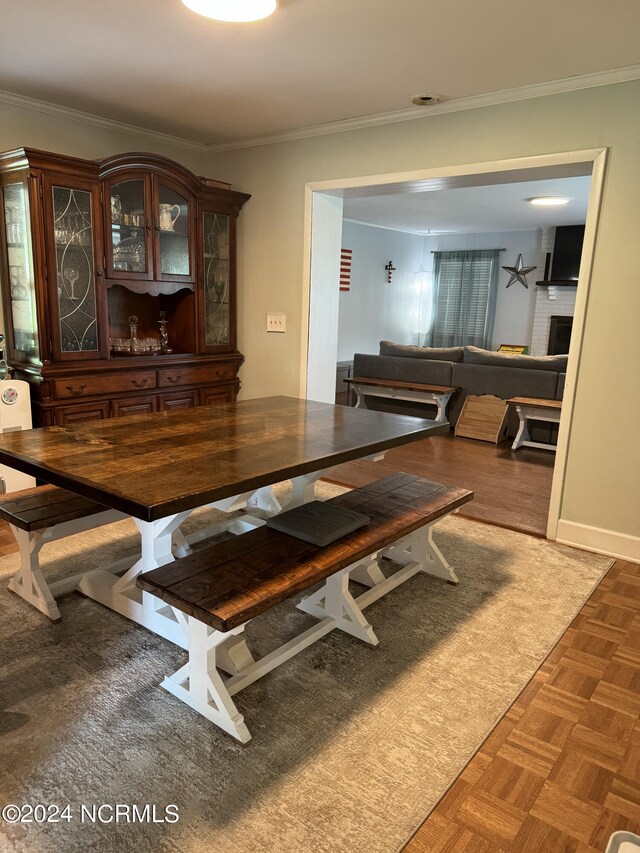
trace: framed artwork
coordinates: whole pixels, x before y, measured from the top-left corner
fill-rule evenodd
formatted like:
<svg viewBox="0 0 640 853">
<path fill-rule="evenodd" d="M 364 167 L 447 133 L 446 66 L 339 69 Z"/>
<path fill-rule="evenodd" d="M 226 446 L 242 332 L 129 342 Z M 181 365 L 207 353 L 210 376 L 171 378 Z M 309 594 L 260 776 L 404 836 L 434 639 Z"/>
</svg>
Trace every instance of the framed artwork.
<svg viewBox="0 0 640 853">
<path fill-rule="evenodd" d="M 529 347 L 526 345 L 501 344 L 497 351 L 500 352 L 515 354 L 529 354 Z"/>
<path fill-rule="evenodd" d="M 340 258 L 340 274 L 339 283 L 340 291 L 346 292 L 350 292 L 351 280 L 352 254 L 354 250 L 342 248 Z"/>
</svg>

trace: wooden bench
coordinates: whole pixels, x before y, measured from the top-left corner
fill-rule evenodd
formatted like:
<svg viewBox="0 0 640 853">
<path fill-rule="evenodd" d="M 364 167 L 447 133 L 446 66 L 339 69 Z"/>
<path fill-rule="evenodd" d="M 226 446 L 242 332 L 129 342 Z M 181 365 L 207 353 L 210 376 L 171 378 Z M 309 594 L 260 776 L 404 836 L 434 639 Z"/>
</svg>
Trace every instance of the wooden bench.
<svg viewBox="0 0 640 853">
<path fill-rule="evenodd" d="M 556 452 L 557 448 L 555 444 L 533 441 L 530 436 L 528 422 L 532 420 L 546 422 L 553 424 L 559 424 L 561 416 L 562 400 L 557 400 L 537 398 L 517 397 L 507 400 L 508 404 L 514 406 L 519 418 L 519 429 L 512 445 L 512 450 L 516 450 L 523 446 L 549 450 Z"/>
<path fill-rule="evenodd" d="M 19 547 L 21 568 L 10 580 L 8 588 L 53 620 L 61 619 L 55 596 L 71 591 L 76 587 L 81 575 L 51 584 L 47 584 L 40 569 L 39 554 L 44 544 L 109 523 L 124 519 L 127 515 L 63 489 L 46 485 L 10 493 L 0 498 L 0 519 L 8 522 Z"/>
<path fill-rule="evenodd" d="M 453 386 L 444 386 L 366 377 L 354 377 L 343 381 L 352 388 L 356 395 L 356 403 L 355 408 L 366 408 L 364 396 L 376 396 L 381 398 L 403 400 L 422 403 L 434 403 L 437 407 L 435 422 L 443 425 L 449 423 L 446 414 L 446 407 L 451 397 L 458 388 Z"/>
<path fill-rule="evenodd" d="M 431 538 L 433 524 L 474 497 L 467 489 L 450 487 L 405 474 L 397 474 L 332 499 L 333 505 L 355 509 L 370 517 L 370 524 L 327 546 L 321 548 L 265 526 L 138 576 L 138 586 L 169 604 L 188 637 L 189 663 L 163 681 L 164 688 L 242 742 L 250 740 L 249 732 L 233 701 L 233 695 L 336 628 L 375 646 L 379 641 L 364 616 L 363 609 L 420 571 L 457 584 L 458 578 Z M 298 608 L 320 620 L 317 624 L 258 661 L 253 658 L 242 635 L 245 624 L 271 607 L 324 581 L 323 586 L 298 604 Z M 403 567 L 386 577 L 377 561 L 385 555 Z M 350 579 L 370 588 L 355 599 L 349 589 Z M 231 676 L 223 680 L 220 668 Z"/>
</svg>

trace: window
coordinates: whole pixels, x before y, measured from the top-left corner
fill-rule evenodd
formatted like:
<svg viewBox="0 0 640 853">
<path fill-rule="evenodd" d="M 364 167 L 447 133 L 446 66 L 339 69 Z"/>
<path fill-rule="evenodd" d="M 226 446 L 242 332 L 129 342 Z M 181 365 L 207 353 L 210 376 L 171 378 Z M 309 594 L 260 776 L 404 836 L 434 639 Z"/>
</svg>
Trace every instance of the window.
<svg viewBox="0 0 640 853">
<path fill-rule="evenodd" d="M 430 342 L 431 346 L 459 346 L 472 345 L 487 348 L 490 343 L 494 319 L 498 272 L 499 249 L 435 252 L 434 274 L 435 286 L 435 310 Z"/>
</svg>

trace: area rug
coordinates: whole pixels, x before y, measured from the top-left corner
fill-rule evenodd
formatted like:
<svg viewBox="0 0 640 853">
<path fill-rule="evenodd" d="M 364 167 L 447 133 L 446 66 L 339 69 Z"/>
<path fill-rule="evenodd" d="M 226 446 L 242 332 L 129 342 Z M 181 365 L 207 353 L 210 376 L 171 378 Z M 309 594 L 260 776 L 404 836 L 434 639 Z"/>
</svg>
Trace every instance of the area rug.
<svg viewBox="0 0 640 853">
<path fill-rule="evenodd" d="M 453 516 L 437 527 L 435 538 L 461 578 L 458 587 L 420 574 L 366 610 L 381 642 L 375 649 L 336 631 L 236 697 L 254 739 L 244 748 L 160 688 L 160 680 L 185 662 L 185 652 L 75 592 L 60 601 L 62 621 L 54 625 L 6 589 L 6 579 L 17 566 L 17 555 L 0 560 L 0 804 L 56 805 L 64 816 L 58 823 L 0 824 L 0 850 L 21 853 L 108 851 L 147 853 L 394 853 L 409 838 L 537 668 L 610 565 L 612 560 Z M 95 567 L 133 551 L 137 542 L 132 523 L 124 522 L 48 546 L 43 555 L 47 577 L 55 578 Z M 263 654 L 313 621 L 287 602 L 253 621 L 246 630 L 254 648 Z M 211 511 L 199 511 L 190 523 L 196 527 L 211 519 Z M 323 485 L 324 498 L 344 490 Z M 115 823 L 115 803 L 128 807 Z"/>
</svg>

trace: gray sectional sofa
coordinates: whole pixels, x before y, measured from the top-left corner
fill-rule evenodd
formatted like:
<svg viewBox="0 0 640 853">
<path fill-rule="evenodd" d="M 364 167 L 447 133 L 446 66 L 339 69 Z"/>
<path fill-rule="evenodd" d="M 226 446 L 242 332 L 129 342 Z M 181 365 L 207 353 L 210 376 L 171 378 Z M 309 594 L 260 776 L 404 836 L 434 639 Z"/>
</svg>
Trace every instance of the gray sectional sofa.
<svg viewBox="0 0 640 853">
<path fill-rule="evenodd" d="M 567 355 L 537 357 L 493 352 L 473 347 L 430 348 L 399 345 L 388 341 L 381 341 L 379 355 L 355 353 L 353 376 L 406 381 L 460 387 L 452 398 L 448 408 L 449 422 L 455 424 L 468 394 L 491 394 L 504 399 L 517 396 L 551 399 L 562 399 L 567 363 Z M 372 409 L 400 412 L 420 417 L 432 417 L 436 409 L 425 404 L 389 400 L 375 397 L 366 397 L 366 405 Z M 508 423 L 509 435 L 515 435 L 518 421 L 515 411 L 511 410 Z M 546 440 L 550 439 L 549 427 L 545 427 Z"/>
</svg>

